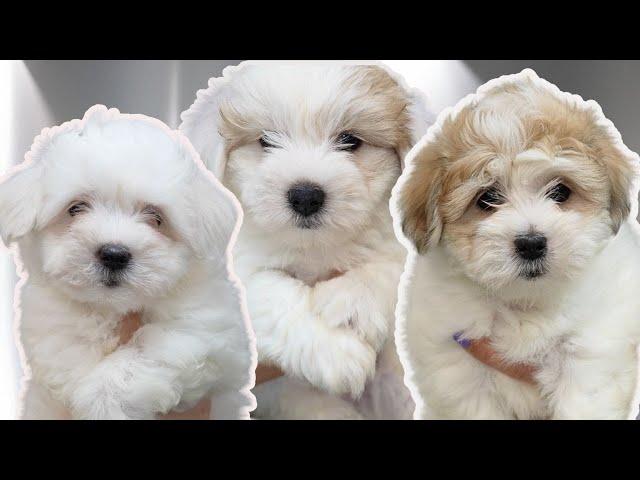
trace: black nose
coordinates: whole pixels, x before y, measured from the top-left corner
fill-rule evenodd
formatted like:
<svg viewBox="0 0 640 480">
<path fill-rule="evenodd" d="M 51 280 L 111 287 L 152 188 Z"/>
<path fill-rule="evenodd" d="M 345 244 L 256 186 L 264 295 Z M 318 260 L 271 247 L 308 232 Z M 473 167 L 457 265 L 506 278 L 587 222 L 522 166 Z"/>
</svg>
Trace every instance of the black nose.
<svg viewBox="0 0 640 480">
<path fill-rule="evenodd" d="M 131 258 L 131 254 L 126 246 L 117 244 L 105 244 L 97 251 L 97 255 L 102 265 L 108 269 L 114 271 L 125 269 L 129 263 Z"/>
<path fill-rule="evenodd" d="M 287 199 L 294 211 L 305 217 L 309 216 L 319 211 L 324 203 L 325 195 L 324 191 L 319 186 L 309 183 L 303 183 L 292 186 L 287 193 Z"/>
<path fill-rule="evenodd" d="M 514 241 L 516 251 L 521 258 L 528 260 L 535 260 L 545 255 L 547 250 L 547 240 L 545 236 L 537 233 L 529 233 L 531 234 L 519 235 Z"/>
</svg>

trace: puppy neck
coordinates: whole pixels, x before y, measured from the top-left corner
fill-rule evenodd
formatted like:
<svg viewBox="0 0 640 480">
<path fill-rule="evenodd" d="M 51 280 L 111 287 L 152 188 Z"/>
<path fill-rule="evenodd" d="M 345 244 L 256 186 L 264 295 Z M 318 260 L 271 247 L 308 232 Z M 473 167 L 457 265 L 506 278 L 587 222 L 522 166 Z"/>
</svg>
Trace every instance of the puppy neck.
<svg viewBox="0 0 640 480">
<path fill-rule="evenodd" d="M 567 294 L 568 288 L 566 284 L 558 284 L 558 282 L 550 282 L 549 284 L 539 285 L 522 285 L 517 288 L 509 288 L 498 291 L 489 292 L 489 296 L 497 303 L 511 311 L 516 312 L 529 312 L 542 311 L 556 308 Z"/>
<path fill-rule="evenodd" d="M 404 250 L 393 234 L 391 217 L 387 210 L 386 214 L 378 214 L 369 225 L 354 234 L 340 238 L 332 238 L 332 242 L 313 241 L 299 242 L 277 236 L 268 237 L 248 220 L 243 225 L 233 254 L 237 262 L 250 261 L 255 262 L 257 256 L 260 266 L 282 271 L 308 284 L 312 284 L 335 277 L 337 273 L 344 273 L 361 265 L 374 261 L 392 261 L 403 262 Z"/>
<path fill-rule="evenodd" d="M 452 256 L 448 254 L 446 248 L 440 244 L 430 249 L 427 254 L 431 259 L 431 264 L 440 272 L 445 272 L 453 282 L 477 293 L 479 298 L 484 298 L 489 304 L 515 312 L 531 312 L 547 310 L 559 305 L 568 292 L 570 282 L 545 281 L 538 283 L 527 282 L 518 279 L 517 284 L 494 289 L 487 287 L 476 282 L 466 274 L 464 266 L 460 265 Z"/>
</svg>

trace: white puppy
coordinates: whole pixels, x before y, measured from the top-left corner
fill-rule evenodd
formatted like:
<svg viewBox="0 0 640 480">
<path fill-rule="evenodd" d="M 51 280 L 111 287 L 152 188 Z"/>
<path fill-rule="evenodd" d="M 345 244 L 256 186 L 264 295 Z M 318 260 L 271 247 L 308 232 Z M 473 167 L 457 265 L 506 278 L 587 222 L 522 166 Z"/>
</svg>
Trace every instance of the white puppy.
<svg viewBox="0 0 640 480">
<path fill-rule="evenodd" d="M 18 170 L 0 185 L 0 232 L 6 245 L 17 239 L 25 271 L 21 295 L 20 337 L 31 374 L 22 414 L 23 418 L 149 419 L 172 410 L 183 410 L 212 395 L 212 418 L 246 418 L 255 401 L 248 389 L 254 364 L 246 316 L 242 314 L 240 292 L 230 276 L 228 244 L 239 220 L 239 205 L 204 167 L 187 139 L 158 121 L 142 116 L 121 114 L 98 105 L 87 112 L 83 120 L 75 120 L 42 132 Z M 120 318 L 128 312 L 141 312 L 142 325 L 128 343 L 119 346 Z"/>
<path fill-rule="evenodd" d="M 640 320 L 640 245 L 636 219 L 638 157 L 623 146 L 620 136 L 595 102 L 564 93 L 529 70 L 489 82 L 453 109 L 442 114 L 437 123 L 407 157 L 408 167 L 394 191 L 392 203 L 398 236 L 401 228 L 418 250 L 411 254 L 401 283 L 397 333 L 402 358 L 417 405 L 416 418 L 530 419 L 535 418 L 628 418 L 634 416 L 637 375 L 637 348 Z M 465 340 L 489 337 L 493 350 L 508 363 L 524 363 L 535 367 L 535 386 L 511 378 L 477 361 L 453 339 L 457 332 Z"/>
<path fill-rule="evenodd" d="M 257 418 L 409 418 L 413 408 L 393 342 L 393 314 L 404 253 L 394 236 L 388 205 L 391 189 L 401 171 L 401 161 L 426 121 L 421 99 L 404 88 L 382 67 L 369 65 L 267 64 L 246 64 L 225 71 L 223 78 L 210 80 L 209 89 L 198 92 L 196 103 L 184 114 L 182 128 L 206 163 L 239 199 L 246 214 L 234 253 L 237 271 L 247 291 L 247 302 L 256 337 L 260 362 L 278 366 L 287 376 L 256 387 Z"/>
</svg>

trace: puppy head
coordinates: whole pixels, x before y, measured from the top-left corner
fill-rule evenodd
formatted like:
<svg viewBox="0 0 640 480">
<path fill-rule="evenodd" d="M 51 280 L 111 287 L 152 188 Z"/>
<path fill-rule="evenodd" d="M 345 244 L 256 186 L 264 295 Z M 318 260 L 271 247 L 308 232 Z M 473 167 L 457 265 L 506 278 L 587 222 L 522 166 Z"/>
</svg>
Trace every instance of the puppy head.
<svg viewBox="0 0 640 480">
<path fill-rule="evenodd" d="M 38 274 L 76 300 L 104 304 L 124 311 L 139 308 L 147 301 L 167 293 L 184 276 L 195 258 L 216 257 L 223 259 L 231 232 L 235 225 L 235 212 L 231 202 L 196 163 L 197 155 L 185 140 L 173 134 L 159 122 L 140 116 L 121 115 L 116 111 L 94 106 L 84 118 L 44 132 L 37 140 L 22 168 L 0 185 L 0 231 L 5 244 L 19 239 L 27 270 Z"/>
<path fill-rule="evenodd" d="M 216 152 L 206 128 L 213 129 L 214 116 L 204 110 L 205 93 L 199 93 L 197 102 L 181 127 L 193 141 L 210 166 L 238 197 L 243 206 L 247 221 L 267 234 L 278 234 L 278 240 L 288 245 L 312 243 L 331 244 L 355 236 L 377 216 L 386 211 L 389 192 L 400 172 L 402 159 L 413 143 L 412 120 L 416 100 L 383 69 L 375 66 L 319 66 L 249 65 L 234 73 L 221 88 L 216 99 L 209 99 L 209 108 L 218 113 L 217 128 L 223 147 Z"/>
<path fill-rule="evenodd" d="M 507 296 L 522 297 L 569 280 L 598 252 L 629 216 L 631 188 L 637 170 L 632 159 L 617 146 L 617 141 L 598 117 L 598 112 L 581 100 L 553 91 L 539 79 L 521 75 L 491 89 L 442 122 L 440 130 L 416 153 L 411 171 L 400 192 L 399 201 L 405 235 L 412 240 L 420 254 L 440 243 L 456 265 L 474 281 L 492 291 Z"/>
</svg>

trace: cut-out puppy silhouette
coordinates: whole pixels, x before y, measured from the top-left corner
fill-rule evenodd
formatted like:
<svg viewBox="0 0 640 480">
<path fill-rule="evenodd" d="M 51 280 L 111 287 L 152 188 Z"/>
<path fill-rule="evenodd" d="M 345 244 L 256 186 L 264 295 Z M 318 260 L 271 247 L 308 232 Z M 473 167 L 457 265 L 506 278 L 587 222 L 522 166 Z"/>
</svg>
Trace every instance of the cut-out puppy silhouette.
<svg viewBox="0 0 640 480">
<path fill-rule="evenodd" d="M 627 418 L 634 416 L 637 375 L 637 346 L 640 330 L 640 244 L 636 219 L 638 158 L 624 146 L 618 133 L 595 102 L 562 92 L 529 70 L 493 80 L 443 114 L 407 157 L 407 167 L 394 190 L 392 205 L 397 233 L 411 249 L 400 290 L 397 333 L 403 361 L 417 405 L 416 418 L 530 419 L 535 418 Z M 496 355 L 508 364 L 526 364 L 534 370 L 534 385 L 512 378 L 476 360 L 457 341 L 487 339 Z"/>
<path fill-rule="evenodd" d="M 235 279 L 230 274 L 228 245 L 239 220 L 240 209 L 232 195 L 202 166 L 197 154 L 185 137 L 156 120 L 139 115 L 127 115 L 95 105 L 80 119 L 41 132 L 24 162 L 0 186 L 0 233 L 6 246 L 17 240 L 24 278 L 20 293 L 19 334 L 30 372 L 22 414 L 23 418 L 151 419 L 160 414 L 188 409 L 206 397 L 212 397 L 212 418 L 246 418 L 255 401 L 248 389 L 253 365 L 252 344 Z M 128 342 L 119 345 L 121 318 L 129 312 L 139 312 L 142 325 Z"/>
<path fill-rule="evenodd" d="M 406 89 L 397 77 L 378 65 L 297 63 L 292 64 L 257 63 L 226 69 L 222 78 L 210 80 L 209 88 L 198 92 L 197 100 L 184 115 L 180 129 L 187 134 L 206 164 L 238 198 L 246 216 L 233 254 L 238 273 L 244 284 L 260 362 L 279 367 L 286 376 L 255 387 L 258 418 L 406 418 L 414 410 L 396 354 L 393 338 L 394 308 L 404 252 L 394 236 L 388 204 L 391 189 L 399 175 L 404 156 L 427 125 L 428 115 L 419 95 Z"/>
</svg>

